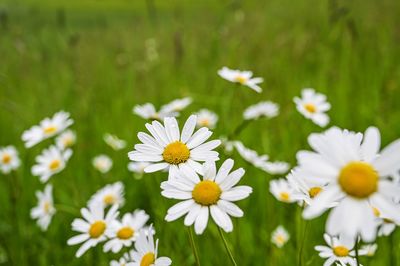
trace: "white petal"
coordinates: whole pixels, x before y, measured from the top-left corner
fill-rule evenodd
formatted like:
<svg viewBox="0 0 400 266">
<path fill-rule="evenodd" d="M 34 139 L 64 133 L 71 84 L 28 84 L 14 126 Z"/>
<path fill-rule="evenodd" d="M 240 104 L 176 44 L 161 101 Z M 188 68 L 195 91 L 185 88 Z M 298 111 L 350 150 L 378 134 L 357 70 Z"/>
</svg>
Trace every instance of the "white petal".
<svg viewBox="0 0 400 266">
<path fill-rule="evenodd" d="M 199 214 L 196 219 L 195 224 L 195 233 L 198 234 L 198 235 L 203 233 L 206 227 L 208 222 L 209 212 L 208 207 L 206 207 L 202 206 Z"/>
<path fill-rule="evenodd" d="M 382 151 L 380 156 L 375 160 L 372 163 L 381 176 L 388 176 L 394 173 L 395 171 L 400 169 L 400 139 L 395 141 L 390 144 Z"/>
<path fill-rule="evenodd" d="M 226 232 L 231 232 L 233 229 L 233 225 L 231 220 L 230 217 L 217 206 L 216 205 L 212 205 L 210 208 L 210 212 L 212 217 L 216 224 L 220 227 Z"/>
<path fill-rule="evenodd" d="M 185 143 L 190 139 L 192 135 L 196 125 L 197 118 L 195 115 L 191 115 L 187 120 L 182 130 L 181 139 L 182 142 Z"/>
<path fill-rule="evenodd" d="M 379 130 L 375 127 L 371 127 L 367 129 L 365 133 L 364 140 L 361 146 L 361 150 L 363 157 L 363 159 L 367 162 L 371 162 L 377 155 L 379 151 L 380 147 L 380 135 Z"/>
</svg>

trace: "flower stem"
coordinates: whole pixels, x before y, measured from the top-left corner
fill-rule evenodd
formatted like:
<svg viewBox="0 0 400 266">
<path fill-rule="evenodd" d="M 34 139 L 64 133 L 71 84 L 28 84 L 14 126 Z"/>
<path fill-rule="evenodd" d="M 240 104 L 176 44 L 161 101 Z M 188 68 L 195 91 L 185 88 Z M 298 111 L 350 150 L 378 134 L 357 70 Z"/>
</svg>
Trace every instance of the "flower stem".
<svg viewBox="0 0 400 266">
<path fill-rule="evenodd" d="M 232 265 L 237 266 L 237 264 L 228 246 L 228 244 L 224 236 L 221 228 L 219 227 L 218 226 L 219 233 L 224 245 L 230 259 L 232 263 Z"/>
<path fill-rule="evenodd" d="M 200 266 L 200 261 L 198 253 L 195 242 L 194 241 L 193 233 L 191 227 L 188 227 L 188 231 L 190 242 L 191 247 L 195 258 L 196 264 L 198 266 Z"/>
<path fill-rule="evenodd" d="M 305 241 L 307 234 L 308 225 L 309 221 L 307 220 L 305 223 L 302 239 L 301 244 L 299 251 L 298 265 L 301 266 L 303 265 L 303 253 Z"/>
<path fill-rule="evenodd" d="M 359 256 L 358 243 L 358 236 L 356 237 L 355 246 L 355 255 L 357 266 L 360 266 L 359 260 Z"/>
<path fill-rule="evenodd" d="M 248 125 L 253 120 L 248 120 L 244 119 L 234 130 L 228 137 L 228 140 L 230 140 L 234 138 L 240 134 Z"/>
</svg>

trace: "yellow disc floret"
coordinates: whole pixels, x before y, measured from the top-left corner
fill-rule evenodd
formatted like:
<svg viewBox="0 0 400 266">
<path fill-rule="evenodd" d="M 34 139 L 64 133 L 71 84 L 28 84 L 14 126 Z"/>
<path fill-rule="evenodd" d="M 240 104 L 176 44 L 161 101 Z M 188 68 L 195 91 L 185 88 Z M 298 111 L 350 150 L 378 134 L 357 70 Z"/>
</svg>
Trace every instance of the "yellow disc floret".
<svg viewBox="0 0 400 266">
<path fill-rule="evenodd" d="M 336 256 L 340 257 L 344 257 L 348 256 L 349 252 L 349 249 L 344 246 L 337 246 L 333 248 L 333 252 Z"/>
<path fill-rule="evenodd" d="M 57 129 L 56 127 L 51 125 L 52 126 L 48 126 L 43 129 L 43 132 L 47 135 L 49 135 L 54 133 L 58 130 Z"/>
<path fill-rule="evenodd" d="M 235 78 L 235 81 L 241 84 L 245 84 L 246 83 L 248 79 L 246 77 L 242 76 L 238 75 L 240 76 L 236 76 Z"/>
<path fill-rule="evenodd" d="M 5 165 L 6 164 L 10 163 L 11 159 L 11 156 L 9 154 L 5 153 L 5 155 L 4 153 L 2 157 L 2 161 Z"/>
<path fill-rule="evenodd" d="M 279 195 L 280 200 L 284 202 L 288 202 L 290 201 L 290 197 L 289 193 L 285 192 L 281 192 Z"/>
<path fill-rule="evenodd" d="M 209 206 L 217 203 L 221 195 L 222 191 L 218 184 L 210 180 L 206 180 L 199 182 L 194 188 L 192 192 L 192 196 L 196 203 L 197 203 L 204 206 Z"/>
<path fill-rule="evenodd" d="M 179 141 L 178 141 L 171 143 L 165 147 L 164 151 L 162 154 L 164 161 L 165 161 L 170 164 L 174 164 L 177 165 L 185 162 L 189 159 L 190 155 L 190 151 L 188 147 L 183 143 Z"/>
<path fill-rule="evenodd" d="M 310 113 L 314 113 L 318 110 L 316 110 L 316 106 L 314 104 L 308 103 L 304 105 L 304 108 Z"/>
<path fill-rule="evenodd" d="M 97 238 L 101 236 L 104 232 L 106 228 L 106 225 L 104 221 L 96 221 L 90 225 L 89 234 L 91 238 Z"/>
<path fill-rule="evenodd" d="M 115 196 L 111 194 L 108 194 L 104 196 L 103 201 L 106 205 L 111 205 L 115 203 L 116 201 L 116 200 Z"/>
<path fill-rule="evenodd" d="M 155 260 L 155 256 L 154 253 L 150 252 L 146 253 L 142 258 L 140 264 L 140 266 L 149 266 L 153 264 L 154 264 Z"/>
<path fill-rule="evenodd" d="M 319 194 L 322 190 L 322 188 L 320 187 L 313 187 L 309 189 L 309 194 L 310 198 L 313 198 Z"/>
<path fill-rule="evenodd" d="M 129 239 L 133 236 L 134 232 L 134 231 L 131 227 L 125 226 L 127 227 L 122 227 L 122 228 L 118 230 L 117 235 L 118 238 L 121 239 L 126 240 L 124 239 Z"/>
<path fill-rule="evenodd" d="M 49 165 L 49 169 L 52 171 L 54 171 L 58 169 L 59 169 L 60 165 L 61 165 L 61 161 L 57 159 L 55 159 L 51 161 Z"/>
<path fill-rule="evenodd" d="M 361 199 L 366 198 L 372 194 L 377 191 L 378 185 L 378 174 L 374 168 L 370 164 L 363 162 L 352 162 L 343 167 L 339 176 L 339 184 L 344 192 L 353 197 Z"/>
</svg>

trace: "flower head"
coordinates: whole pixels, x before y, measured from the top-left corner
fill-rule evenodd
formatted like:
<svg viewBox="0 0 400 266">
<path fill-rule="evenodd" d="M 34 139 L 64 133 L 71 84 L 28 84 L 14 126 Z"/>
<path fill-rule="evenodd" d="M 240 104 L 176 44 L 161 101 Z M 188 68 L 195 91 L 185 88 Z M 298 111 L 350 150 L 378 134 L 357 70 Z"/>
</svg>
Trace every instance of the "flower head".
<svg viewBox="0 0 400 266">
<path fill-rule="evenodd" d="M 196 113 L 197 117 L 197 127 L 201 128 L 202 127 L 206 127 L 211 129 L 215 128 L 216 125 L 218 120 L 218 115 L 215 113 L 207 109 L 201 109 Z"/>
<path fill-rule="evenodd" d="M 282 178 L 280 179 L 271 180 L 270 183 L 269 189 L 276 199 L 282 202 L 288 203 L 292 203 L 298 201 L 298 197 L 294 197 L 295 193 L 295 189 L 292 186 L 286 179 Z"/>
<path fill-rule="evenodd" d="M 277 246 L 278 248 L 282 248 L 288 241 L 290 238 L 290 236 L 286 229 L 281 225 L 279 225 L 272 233 L 271 238 L 271 242 Z"/>
<path fill-rule="evenodd" d="M 247 71 L 233 70 L 226 67 L 224 67 L 218 71 L 218 75 L 224 79 L 232 82 L 247 86 L 248 87 L 259 93 L 263 92 L 262 91 L 262 88 L 258 86 L 258 84 L 263 82 L 263 79 L 258 77 L 254 78 L 252 73 L 251 71 Z"/>
<path fill-rule="evenodd" d="M 106 186 L 96 192 L 91 198 L 88 203 L 88 205 L 98 204 L 104 208 L 111 206 L 117 203 L 119 207 L 123 206 L 124 202 L 125 202 L 124 197 L 124 186 L 122 182 L 117 182 L 115 183 L 106 185 Z"/>
<path fill-rule="evenodd" d="M 106 143 L 108 145 L 113 149 L 116 150 L 120 150 L 125 148 L 126 146 L 126 141 L 123 140 L 118 138 L 117 136 L 107 133 L 105 135 L 104 133 L 103 139 Z"/>
<path fill-rule="evenodd" d="M 258 102 L 260 103 L 248 107 L 244 112 L 243 115 L 244 119 L 248 120 L 257 119 L 261 117 L 271 118 L 276 117 L 279 113 L 279 105 L 273 102 L 269 101 L 265 101 L 261 102 Z"/>
<path fill-rule="evenodd" d="M 7 174 L 11 172 L 12 170 L 16 170 L 20 165 L 20 160 L 18 156 L 18 152 L 14 146 L 8 146 L 4 147 L 0 147 L 0 170 L 3 174 Z"/>
<path fill-rule="evenodd" d="M 174 100 L 162 106 L 160 110 L 160 113 L 167 114 L 172 114 L 181 112 L 183 110 L 192 103 L 192 99 L 189 97 L 184 97 L 186 98 L 178 99 Z"/>
<path fill-rule="evenodd" d="M 329 116 L 324 112 L 330 110 L 331 106 L 326 100 L 326 96 L 320 93 L 316 93 L 314 89 L 308 88 L 302 90 L 302 98 L 295 97 L 294 100 L 298 111 L 305 117 L 312 120 L 316 124 L 324 128 L 329 122 Z"/>
<path fill-rule="evenodd" d="M 108 172 L 109 172 L 113 165 L 113 161 L 112 160 L 109 156 L 102 154 L 93 158 L 92 163 L 93 167 L 100 172 L 104 174 Z"/>
<path fill-rule="evenodd" d="M 66 131 L 60 134 L 56 139 L 56 145 L 59 149 L 64 150 L 74 145 L 76 141 L 76 133 L 71 130 L 66 130 Z"/>
<path fill-rule="evenodd" d="M 50 223 L 53 216 L 56 212 L 56 210 L 54 207 L 52 192 L 52 185 L 48 184 L 47 184 L 44 190 L 44 192 L 38 191 L 36 192 L 36 196 L 38 200 L 38 204 L 36 207 L 32 208 L 30 214 L 32 219 L 36 219 L 37 221 L 38 226 L 44 231 L 46 231 Z"/>
</svg>

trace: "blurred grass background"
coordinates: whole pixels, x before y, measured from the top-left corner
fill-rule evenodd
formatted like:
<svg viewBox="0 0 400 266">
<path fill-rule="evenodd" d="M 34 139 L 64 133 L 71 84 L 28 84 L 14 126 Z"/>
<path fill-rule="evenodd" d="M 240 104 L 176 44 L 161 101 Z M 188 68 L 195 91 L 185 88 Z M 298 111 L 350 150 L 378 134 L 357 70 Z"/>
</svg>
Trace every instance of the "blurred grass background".
<svg viewBox="0 0 400 266">
<path fill-rule="evenodd" d="M 300 1 L 283 0 L 263 1 L 176 1 L 76 0 L 65 1 L 37 0 L 1 0 L 0 5 L 0 146 L 16 144 L 24 164 L 13 176 L 1 176 L 0 197 L 0 262 L 4 265 L 108 265 L 109 259 L 119 257 L 102 253 L 100 245 L 78 259 L 73 258 L 77 247 L 67 247 L 66 240 L 75 234 L 69 227 L 75 215 L 58 210 L 47 232 L 43 233 L 29 217 L 29 211 L 36 203 L 35 190 L 42 190 L 44 186 L 30 172 L 35 156 L 50 144 L 49 140 L 29 150 L 24 149 L 20 137 L 24 130 L 60 109 L 71 112 L 78 137 L 73 156 L 65 170 L 51 179 L 56 203 L 71 206 L 78 211 L 96 190 L 108 183 L 122 180 L 126 187 L 126 203 L 123 212 L 143 207 L 150 214 L 160 240 L 159 253 L 171 257 L 174 265 L 193 265 L 194 261 L 182 219 L 172 223 L 163 222 L 166 211 L 174 202 L 161 197 L 159 183 L 166 178 L 165 174 L 151 174 L 138 181 L 127 170 L 127 153 L 137 141 L 136 133 L 144 128 L 144 121 L 130 113 L 135 104 L 151 102 L 158 106 L 178 97 L 191 96 L 195 102 L 181 114 L 181 122 L 192 112 L 204 107 L 217 112 L 221 117 L 213 137 L 229 134 L 240 123 L 243 109 L 262 100 L 273 100 L 281 105 L 281 113 L 276 119 L 255 121 L 237 137 L 249 147 L 270 155 L 273 160 L 287 160 L 294 166 L 296 150 L 308 148 L 306 138 L 309 133 L 322 130 L 298 114 L 292 100 L 305 87 L 312 87 L 326 94 L 333 107 L 330 113 L 333 125 L 361 131 L 372 124 L 381 128 L 384 145 L 400 136 L 400 48 L 400 2 L 395 0 L 369 1 L 312 0 Z M 235 165 L 245 167 L 247 172 L 242 182 L 255 188 L 251 197 L 239 204 L 245 212 L 245 217 L 234 222 L 235 229 L 228 237 L 239 265 L 296 265 L 304 223 L 299 219 L 300 211 L 297 206 L 277 202 L 268 191 L 268 181 L 273 177 L 249 166 L 234 153 Z M 228 258 L 212 221 L 203 235 L 197 237 L 202 265 L 228 265 Z M 237 87 L 221 79 L 215 72 L 224 65 L 234 68 L 249 69 L 265 79 L 262 95 L 245 88 Z M 374 259 L 362 258 L 362 265 L 400 265 L 399 236 L 397 231 L 393 237 L 380 239 L 378 251 Z M 322 261 L 313 249 L 316 244 L 323 244 L 324 217 L 311 221 L 304 249 L 304 265 L 321 265 Z M 114 168 L 104 177 L 92 168 L 91 159 L 99 153 L 106 153 L 114 159 Z M 270 233 L 280 223 L 291 232 L 291 240 L 284 248 L 278 249 L 270 244 Z M 107 131 L 129 141 L 129 149 L 114 153 L 103 141 L 102 136 Z M 152 59 L 148 51 L 149 43 L 155 44 L 158 57 Z M 394 251 L 396 258 L 388 256 Z"/>
</svg>

